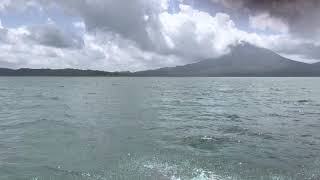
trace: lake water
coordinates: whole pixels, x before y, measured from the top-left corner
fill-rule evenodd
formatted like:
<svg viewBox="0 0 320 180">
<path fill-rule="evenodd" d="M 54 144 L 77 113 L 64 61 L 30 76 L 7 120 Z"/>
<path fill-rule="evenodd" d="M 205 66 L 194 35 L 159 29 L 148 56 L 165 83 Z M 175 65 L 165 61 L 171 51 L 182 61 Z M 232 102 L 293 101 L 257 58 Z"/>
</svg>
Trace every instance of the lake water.
<svg viewBox="0 0 320 180">
<path fill-rule="evenodd" d="M 320 78 L 110 78 L 106 77 L 96 78 L 20 77 L 0 77 L 0 179 L 20 180 L 105 180 L 148 179 L 196 180 L 201 179 L 228 180 L 320 180 Z"/>
</svg>

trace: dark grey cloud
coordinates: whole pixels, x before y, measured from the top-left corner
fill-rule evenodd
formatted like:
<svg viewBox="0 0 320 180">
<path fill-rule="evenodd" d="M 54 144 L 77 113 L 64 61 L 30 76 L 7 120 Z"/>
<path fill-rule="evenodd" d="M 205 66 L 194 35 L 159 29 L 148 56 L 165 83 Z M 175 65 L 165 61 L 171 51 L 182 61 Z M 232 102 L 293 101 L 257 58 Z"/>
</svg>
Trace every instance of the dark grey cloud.
<svg viewBox="0 0 320 180">
<path fill-rule="evenodd" d="M 67 12 L 80 16 L 84 21 L 86 25 L 87 30 L 91 32 L 98 31 L 106 31 L 113 32 L 120 35 L 124 38 L 129 39 L 137 43 L 140 48 L 148 50 L 157 49 L 153 42 L 153 37 L 151 37 L 149 29 L 153 31 L 159 29 L 159 25 L 158 14 L 161 10 L 161 2 L 146 0 L 99 0 L 94 1 L 82 0 L 59 0 L 53 2 L 64 8 Z M 160 34 L 159 32 L 156 33 Z"/>
<path fill-rule="evenodd" d="M 81 48 L 83 45 L 83 40 L 75 35 L 71 33 L 67 33 L 62 30 L 54 25 L 51 25 L 47 24 L 45 25 L 35 26 L 29 27 L 30 34 L 28 38 L 42 45 L 47 46 L 58 48 Z"/>
<path fill-rule="evenodd" d="M 288 23 L 291 33 L 296 35 L 306 37 L 304 38 L 309 38 L 317 36 L 320 31 L 320 20 L 319 22 L 320 14 L 320 0 L 210 0 L 213 2 L 222 4 L 226 7 L 245 11 L 252 15 L 255 15 L 264 12 L 268 12 L 271 16 L 279 18 Z"/>
</svg>

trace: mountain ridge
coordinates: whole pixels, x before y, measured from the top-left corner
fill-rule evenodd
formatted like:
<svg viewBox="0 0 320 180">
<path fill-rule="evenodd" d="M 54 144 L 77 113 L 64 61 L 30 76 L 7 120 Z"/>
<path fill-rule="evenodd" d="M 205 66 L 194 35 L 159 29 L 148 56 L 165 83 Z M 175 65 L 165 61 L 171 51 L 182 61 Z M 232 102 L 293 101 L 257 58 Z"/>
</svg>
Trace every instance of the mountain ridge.
<svg viewBox="0 0 320 180">
<path fill-rule="evenodd" d="M 320 76 L 320 70 L 310 67 L 312 65 L 301 62 L 291 60 L 281 56 L 273 51 L 263 48 L 258 47 L 247 43 L 246 43 L 231 47 L 230 53 L 219 58 L 213 59 L 209 59 L 186 65 L 166 68 L 162 68 L 153 70 L 142 71 L 134 73 L 135 75 L 140 76 Z"/>
<path fill-rule="evenodd" d="M 48 68 L 42 69 L 34 69 L 26 68 L 14 69 L 4 68 L 0 68 L 0 76 L 118 76 L 126 74 L 126 72 L 112 72 L 93 70 L 89 70 L 73 69 L 69 68 L 63 69 L 46 69 Z"/>
</svg>

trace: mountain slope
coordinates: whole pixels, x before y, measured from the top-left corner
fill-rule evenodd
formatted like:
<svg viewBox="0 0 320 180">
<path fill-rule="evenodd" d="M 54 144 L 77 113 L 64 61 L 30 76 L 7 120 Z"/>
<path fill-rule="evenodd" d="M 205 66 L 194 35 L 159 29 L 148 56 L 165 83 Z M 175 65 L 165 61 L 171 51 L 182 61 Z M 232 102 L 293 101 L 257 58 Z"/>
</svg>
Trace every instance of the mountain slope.
<svg viewBox="0 0 320 180">
<path fill-rule="evenodd" d="M 155 70 L 136 72 L 135 75 L 140 76 L 313 76 L 320 75 L 320 73 L 315 72 L 308 64 L 287 59 L 269 50 L 262 48 L 257 47 L 249 44 L 242 44 L 232 48 L 229 54 L 216 59 L 210 59 L 187 65 L 168 68 L 163 68 Z"/>
</svg>

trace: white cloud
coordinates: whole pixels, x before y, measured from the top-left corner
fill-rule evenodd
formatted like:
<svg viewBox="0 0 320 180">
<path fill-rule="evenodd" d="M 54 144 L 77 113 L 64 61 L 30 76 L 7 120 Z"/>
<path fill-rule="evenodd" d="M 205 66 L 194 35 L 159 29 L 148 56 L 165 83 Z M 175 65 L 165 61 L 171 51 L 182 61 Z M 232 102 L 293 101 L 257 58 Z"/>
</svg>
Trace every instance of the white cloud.
<svg viewBox="0 0 320 180">
<path fill-rule="evenodd" d="M 36 8 L 42 9 L 38 2 L 47 2 L 52 0 L 1 0 L 0 3 L 0 12 L 4 12 L 6 11 L 8 12 L 16 10 L 25 10 L 31 7 L 38 7 Z"/>
<path fill-rule="evenodd" d="M 78 22 L 73 22 L 73 26 L 76 28 L 78 28 L 82 30 L 85 30 L 86 28 L 86 26 L 84 22 L 82 21 L 76 21 Z"/>
<path fill-rule="evenodd" d="M 0 11 L 3 11 L 11 2 L 11 0 L 2 0 L 0 3 Z"/>
<path fill-rule="evenodd" d="M 7 29 L 7 42 L 3 43 L 0 43 L 0 66 L 16 68 L 26 67 L 35 68 L 69 68 L 92 69 L 115 71 L 132 70 L 130 71 L 152 68 L 156 68 L 162 66 L 171 66 L 179 63 L 179 59 L 173 55 L 164 56 L 156 53 L 144 51 L 137 47 L 133 41 L 125 39 L 120 36 L 110 32 L 97 31 L 94 33 L 85 33 L 83 37 L 83 47 L 79 49 L 67 48 L 44 43 L 41 39 L 47 36 L 41 36 L 40 40 L 29 39 L 31 37 L 40 34 L 27 27 L 21 27 L 16 29 Z"/>
<path fill-rule="evenodd" d="M 250 16 L 249 19 L 250 26 L 255 29 L 262 30 L 270 30 L 275 32 L 288 33 L 289 29 L 288 24 L 284 22 L 280 19 L 275 17 L 270 16 L 270 14 L 268 13 L 261 13 L 261 14 L 254 16 Z"/>
<path fill-rule="evenodd" d="M 308 63 L 310 64 L 319 62 L 319 59 L 308 58 L 306 57 L 302 54 L 290 54 L 280 53 L 281 56 L 288 58 L 292 60 L 299 61 L 303 62 Z"/>
<path fill-rule="evenodd" d="M 176 53 L 182 56 L 185 56 L 194 60 L 216 57 L 221 55 L 227 53 L 229 45 L 234 43 L 236 40 L 234 36 L 227 34 L 233 34 L 236 30 L 235 26 L 233 22 L 227 14 L 219 13 L 214 17 L 207 13 L 193 9 L 191 6 L 184 5 L 180 5 L 181 12 L 174 14 L 169 14 L 168 12 L 164 12 L 160 14 L 160 20 L 162 27 L 162 33 L 166 41 L 168 47 L 172 53 Z"/>
<path fill-rule="evenodd" d="M 229 8 L 237 9 L 243 7 L 244 2 L 241 0 L 210 0 L 215 3 L 220 3 L 226 7 Z"/>
<path fill-rule="evenodd" d="M 48 19 L 47 17 L 47 24 L 50 25 L 55 25 L 57 23 L 49 17 Z"/>
</svg>

